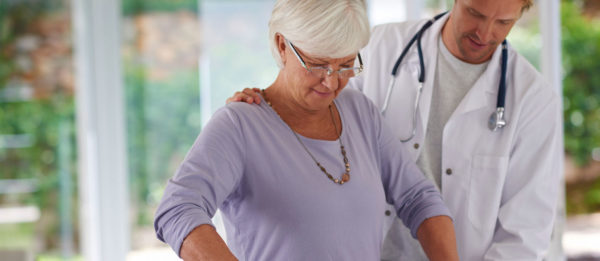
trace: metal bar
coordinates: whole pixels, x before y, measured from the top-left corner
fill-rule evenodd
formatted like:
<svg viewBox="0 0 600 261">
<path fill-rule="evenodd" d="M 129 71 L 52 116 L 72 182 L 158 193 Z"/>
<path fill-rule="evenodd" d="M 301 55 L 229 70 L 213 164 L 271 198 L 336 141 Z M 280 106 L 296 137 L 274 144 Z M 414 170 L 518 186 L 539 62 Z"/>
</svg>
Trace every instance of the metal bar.
<svg viewBox="0 0 600 261">
<path fill-rule="evenodd" d="M 557 0 L 547 0 L 543 1 L 536 1 L 539 9 L 540 21 L 540 28 L 542 36 L 541 65 L 541 72 L 550 84 L 562 94 L 562 60 L 561 51 L 560 2 Z"/>
<path fill-rule="evenodd" d="M 535 2 L 539 9 L 540 29 L 542 36 L 542 46 L 540 62 L 541 66 L 541 72 L 543 76 L 554 89 L 562 96 L 562 60 L 561 53 L 560 0 L 541 0 Z M 556 218 L 552 238 L 550 249 L 545 260 L 553 261 L 566 260 L 562 244 L 562 237 L 566 220 L 565 185 L 563 177 L 561 188 L 559 192 L 559 204 L 557 208 Z M 563 164 L 564 160 L 561 160 L 559 169 L 564 169 Z"/>
</svg>

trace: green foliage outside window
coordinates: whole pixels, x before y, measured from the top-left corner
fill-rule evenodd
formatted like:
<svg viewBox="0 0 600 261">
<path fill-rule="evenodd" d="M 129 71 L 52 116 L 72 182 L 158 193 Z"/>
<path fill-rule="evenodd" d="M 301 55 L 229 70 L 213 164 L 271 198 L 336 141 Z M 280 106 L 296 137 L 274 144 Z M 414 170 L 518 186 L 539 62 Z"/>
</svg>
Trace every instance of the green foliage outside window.
<svg viewBox="0 0 600 261">
<path fill-rule="evenodd" d="M 192 12 L 196 12 L 199 10 L 197 8 L 198 0 L 122 0 L 122 11 L 123 15 L 133 15 L 142 13 L 153 12 L 159 12 L 178 11 L 187 10 Z"/>
<path fill-rule="evenodd" d="M 593 19 L 582 16 L 580 7 L 573 1 L 563 1 L 561 7 L 562 39 L 564 78 L 563 82 L 564 106 L 565 150 L 575 161 L 580 166 L 585 166 L 593 160 L 592 154 L 600 154 L 600 18 Z M 572 213 L 588 213 L 600 210 L 600 180 L 596 179 L 595 181 L 574 184 L 567 187 L 567 212 Z M 600 155 L 596 155 L 596 160 Z"/>
<path fill-rule="evenodd" d="M 31 193 L 12 193 L 0 194 L 0 206 L 34 206 L 40 209 L 40 218 L 36 223 L 4 224 L 0 225 L 0 248 L 26 248 L 39 242 L 49 249 L 57 248 L 60 243 L 58 233 L 61 208 L 68 211 L 62 213 L 76 220 L 77 210 L 65 206 L 76 206 L 77 197 L 68 197 L 68 203 L 60 198 L 61 191 L 75 191 L 76 179 L 74 101 L 72 94 L 62 92 L 60 87 L 54 86 L 58 91 L 49 96 L 37 97 L 31 80 L 22 82 L 23 78 L 31 77 L 17 64 L 15 55 L 17 47 L 16 41 L 25 35 L 33 35 L 32 28 L 47 15 L 65 10 L 61 0 L 24 0 L 20 1 L 0 1 L 0 133 L 4 144 L 0 148 L 0 179 L 5 180 L 31 181 L 35 188 Z M 19 146 L 7 146 L 12 141 L 21 140 Z M 66 178 L 69 183 L 63 183 Z M 61 173 L 65 175 L 61 180 Z M 70 225 L 77 227 L 76 223 Z"/>
<path fill-rule="evenodd" d="M 581 16 L 581 10 L 571 1 L 564 1 L 561 6 L 562 20 L 562 38 L 564 78 L 564 108 L 565 146 L 566 150 L 576 161 L 580 165 L 584 165 L 590 161 L 593 150 L 600 147 L 600 20 L 594 20 Z"/>
<path fill-rule="evenodd" d="M 153 218 L 154 210 L 148 207 L 157 205 L 165 186 L 165 182 L 173 173 L 193 143 L 200 130 L 200 117 L 198 85 L 198 70 L 184 71 L 162 81 L 148 81 L 144 66 L 125 60 L 125 78 L 127 137 L 130 185 L 134 203 L 138 210 L 135 217 L 137 225 L 151 225 Z"/>
</svg>

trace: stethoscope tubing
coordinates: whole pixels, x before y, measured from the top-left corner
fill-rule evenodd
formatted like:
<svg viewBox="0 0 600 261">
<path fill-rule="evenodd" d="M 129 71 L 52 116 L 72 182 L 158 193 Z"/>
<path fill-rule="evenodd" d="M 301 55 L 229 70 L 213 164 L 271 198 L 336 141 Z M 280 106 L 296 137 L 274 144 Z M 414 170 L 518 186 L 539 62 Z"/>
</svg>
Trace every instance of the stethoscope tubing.
<svg viewBox="0 0 600 261">
<path fill-rule="evenodd" d="M 417 96 L 420 96 L 420 91 L 424 82 L 425 76 L 424 60 L 423 55 L 421 43 L 421 37 L 424 32 L 436 21 L 448 12 L 446 12 L 439 14 L 434 17 L 426 22 L 420 29 L 411 39 L 403 50 L 400 56 L 396 61 L 392 70 L 392 78 L 388 87 L 384 101 L 384 103 L 380 111 L 384 115 L 389 105 L 389 101 L 395 81 L 396 76 L 400 65 L 408 52 L 416 40 L 419 58 L 420 70 L 419 75 L 419 79 L 420 86 L 418 91 Z M 417 101 L 415 106 L 418 107 L 418 99 Z M 413 133 L 417 132 L 413 128 Z M 412 121 L 416 121 L 415 117 Z M 415 115 L 417 108 L 415 108 Z"/>
<path fill-rule="evenodd" d="M 417 41 L 417 50 L 419 58 L 419 64 L 420 70 L 418 79 L 419 83 L 414 106 L 413 117 L 413 126 L 411 134 L 407 139 L 401 139 L 402 142 L 406 142 L 410 140 L 415 136 L 416 130 L 416 116 L 419 106 L 420 94 L 421 94 L 425 77 L 425 70 L 421 39 L 423 33 L 436 21 L 448 12 L 446 12 L 439 14 L 426 22 L 407 44 L 396 61 L 391 73 L 392 78 L 391 79 L 387 89 L 383 105 L 380 111 L 383 116 L 387 110 L 398 70 L 401 63 L 411 47 Z M 506 124 L 504 117 L 506 90 L 506 80 L 507 62 L 508 56 L 507 51 L 507 41 L 503 40 L 502 45 L 501 68 L 501 74 L 499 88 L 499 92 L 497 98 L 496 112 L 493 112 L 488 123 L 490 130 L 495 131 L 503 128 Z"/>
<path fill-rule="evenodd" d="M 506 80 L 508 53 L 507 46 L 507 42 L 505 39 L 502 43 L 501 70 L 501 76 L 500 80 L 499 91 L 497 99 L 497 108 L 504 108 L 505 106 L 506 88 Z"/>
</svg>

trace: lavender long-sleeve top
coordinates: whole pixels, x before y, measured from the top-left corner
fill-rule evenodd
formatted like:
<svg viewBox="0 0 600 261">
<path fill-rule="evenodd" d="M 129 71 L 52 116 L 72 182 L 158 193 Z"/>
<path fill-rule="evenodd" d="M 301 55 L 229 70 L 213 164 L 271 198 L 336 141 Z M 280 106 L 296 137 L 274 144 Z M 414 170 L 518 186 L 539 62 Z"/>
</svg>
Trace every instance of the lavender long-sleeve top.
<svg viewBox="0 0 600 261">
<path fill-rule="evenodd" d="M 421 222 L 429 217 L 449 214 L 437 189 L 423 175 L 398 140 L 384 124 L 377 109 L 367 98 L 357 91 L 345 89 L 334 99 L 342 119 L 342 139 L 350 164 L 351 181 L 340 186 L 330 181 L 318 167 L 296 138 L 290 129 L 264 101 L 259 105 L 232 103 L 218 110 L 201 133 L 173 178 L 169 180 L 155 218 L 154 224 L 158 238 L 167 243 L 178 253 L 185 238 L 196 226 L 209 223 L 218 207 L 223 213 L 229 247 L 239 260 L 379 260 L 382 241 L 382 228 L 386 201 L 395 206 L 396 213 L 410 229 L 414 237 Z M 301 140 L 320 163 L 333 175 L 339 177 L 345 170 L 339 142 L 312 139 L 300 136 Z"/>
</svg>

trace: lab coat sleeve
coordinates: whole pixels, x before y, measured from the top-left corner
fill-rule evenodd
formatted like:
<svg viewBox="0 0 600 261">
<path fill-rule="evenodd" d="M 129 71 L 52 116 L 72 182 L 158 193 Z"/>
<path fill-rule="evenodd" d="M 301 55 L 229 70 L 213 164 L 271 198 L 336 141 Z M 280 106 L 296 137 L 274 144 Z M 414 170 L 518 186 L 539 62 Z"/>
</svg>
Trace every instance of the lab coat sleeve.
<svg viewBox="0 0 600 261">
<path fill-rule="evenodd" d="M 518 119 L 514 142 L 511 149 L 507 174 L 503 190 L 493 241 L 483 258 L 487 260 L 541 260 L 549 246 L 556 209 L 562 172 L 563 149 L 562 144 L 562 122 L 560 100 L 556 93 L 550 91 L 543 93 L 533 93 L 531 101 L 538 101 L 525 103 Z"/>
<path fill-rule="evenodd" d="M 450 217 L 450 213 L 443 201 L 440 193 L 433 183 L 425 177 L 400 142 L 393 134 L 389 127 L 382 121 L 382 117 L 373 104 L 372 109 L 372 114 L 378 127 L 378 140 L 382 178 L 387 202 L 395 207 L 396 214 L 411 231 L 411 234 L 415 239 L 418 228 L 424 220 L 431 217 L 444 215 Z"/>
<path fill-rule="evenodd" d="M 178 255 L 182 244 L 187 235 L 196 227 L 203 224 L 208 224 L 212 225 L 211 220 L 218 208 L 236 187 L 240 180 L 243 172 L 244 152 L 244 142 L 236 116 L 232 111 L 225 108 L 215 113 L 207 125 L 202 131 L 174 176 L 168 182 L 162 199 L 155 215 L 154 226 L 158 239 L 169 244 Z"/>
</svg>

